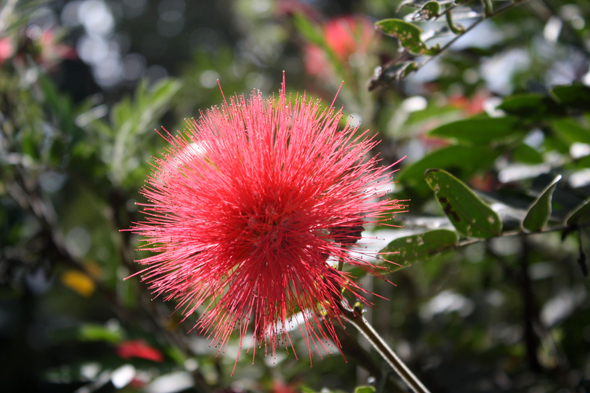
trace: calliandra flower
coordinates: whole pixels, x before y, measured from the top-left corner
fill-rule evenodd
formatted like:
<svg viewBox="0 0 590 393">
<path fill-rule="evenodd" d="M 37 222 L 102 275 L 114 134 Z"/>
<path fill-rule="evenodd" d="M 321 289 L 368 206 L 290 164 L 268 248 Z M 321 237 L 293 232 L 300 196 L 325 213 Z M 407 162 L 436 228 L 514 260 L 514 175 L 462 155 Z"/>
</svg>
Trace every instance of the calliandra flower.
<svg viewBox="0 0 590 393">
<path fill-rule="evenodd" d="M 146 221 L 133 224 L 132 231 L 143 236 L 143 249 L 158 253 L 137 262 L 149 266 L 140 273 L 154 295 L 179 302 L 177 307 L 186 318 L 194 313 L 200 314 L 194 327 L 223 352 L 233 332 L 237 330 L 241 350 L 249 327 L 254 331 L 248 347 L 263 347 L 274 356 L 277 347 L 293 348 L 290 330 L 298 327 L 307 343 L 311 360 L 312 348 L 329 353 L 329 338 L 339 347 L 332 320 L 340 320 L 343 290 L 360 298 L 363 291 L 350 274 L 332 267 L 340 261 L 378 275 L 381 269 L 365 261 L 366 250 L 354 243 L 360 238 L 363 224 L 381 222 L 390 219 L 395 210 L 401 208 L 398 201 L 383 198 L 390 183 L 391 167 L 378 167 L 378 158 L 369 158 L 369 152 L 377 143 L 369 134 L 347 126 L 338 130 L 342 113 L 330 108 L 322 110 L 318 102 L 302 97 L 286 97 L 284 81 L 278 97 L 263 98 L 260 92 L 253 91 L 249 99 L 235 95 L 230 101 L 201 113 L 200 119 L 188 121 L 187 129 L 178 136 L 162 133 L 170 145 L 160 159 L 156 157 L 154 168 L 141 192 L 150 202 L 142 206 Z"/>
</svg>

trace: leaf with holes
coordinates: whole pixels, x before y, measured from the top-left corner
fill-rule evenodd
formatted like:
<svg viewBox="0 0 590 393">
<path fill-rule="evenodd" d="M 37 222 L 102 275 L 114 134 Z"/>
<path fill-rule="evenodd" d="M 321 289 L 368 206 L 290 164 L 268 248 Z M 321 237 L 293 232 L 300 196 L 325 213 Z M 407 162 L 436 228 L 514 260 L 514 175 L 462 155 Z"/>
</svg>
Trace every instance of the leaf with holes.
<svg viewBox="0 0 590 393">
<path fill-rule="evenodd" d="M 443 210 L 453 225 L 460 234 L 467 237 L 484 239 L 497 236 L 501 233 L 502 227 L 502 223 L 499 215 L 486 204 L 468 187 L 462 182 L 446 171 L 439 169 L 431 169 L 426 172 L 425 177 L 426 181 L 430 187 L 435 193 L 435 197 Z"/>
<path fill-rule="evenodd" d="M 429 47 L 423 42 L 421 37 L 422 31 L 420 28 L 410 23 L 397 19 L 388 19 L 380 21 L 375 24 L 376 28 L 385 34 L 399 39 L 402 46 L 415 55 L 435 55 L 439 50 L 439 44 L 433 47 Z"/>
<path fill-rule="evenodd" d="M 388 267 L 389 271 L 392 272 L 409 266 L 416 262 L 422 261 L 431 257 L 443 251 L 451 249 L 455 247 L 459 238 L 455 231 L 444 229 L 438 229 L 419 234 L 398 238 L 389 243 L 385 248 L 380 251 L 385 259 L 396 264 Z"/>
<path fill-rule="evenodd" d="M 543 191 L 540 195 L 529 208 L 527 213 L 521 224 L 523 229 L 532 232 L 540 231 L 547 223 L 551 214 L 552 207 L 551 205 L 553 193 L 558 182 L 563 177 L 559 174 Z"/>
<path fill-rule="evenodd" d="M 430 20 L 430 19 L 438 17 L 440 12 L 440 4 L 436 1 L 429 1 L 420 9 L 419 14 L 418 14 L 420 19 L 425 20 Z"/>
</svg>

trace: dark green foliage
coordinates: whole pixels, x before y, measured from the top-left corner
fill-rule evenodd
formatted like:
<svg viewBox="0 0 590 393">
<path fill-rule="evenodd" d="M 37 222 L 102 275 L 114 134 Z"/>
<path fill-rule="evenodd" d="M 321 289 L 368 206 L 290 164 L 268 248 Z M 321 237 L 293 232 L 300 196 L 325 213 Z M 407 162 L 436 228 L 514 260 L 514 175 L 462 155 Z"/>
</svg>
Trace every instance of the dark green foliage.
<svg viewBox="0 0 590 393">
<path fill-rule="evenodd" d="M 95 94 L 77 74 L 65 72 L 65 63 L 45 64 L 30 24 L 45 26 L 44 14 L 59 22 L 63 12 L 32 1 L 0 2 L 0 14 L 11 4 L 0 26 L 0 40 L 8 36 L 16 51 L 0 63 L 0 351 L 2 392 L 73 391 L 106 380 L 96 391 L 116 390 L 109 378 L 119 367 L 133 365 L 138 380 L 119 389 L 126 392 L 146 391 L 134 382 L 153 382 L 159 376 L 181 375 L 193 384 L 186 392 L 331 392 L 380 393 L 403 390 L 376 353 L 364 347 L 352 325 L 336 323 L 342 348 L 326 343 L 333 355 L 308 358 L 304 340 L 294 323 L 293 342 L 298 361 L 287 342 L 273 360 L 257 347 L 255 357 L 244 348 L 231 378 L 239 342 L 234 337 L 222 351 L 192 328 L 196 320 L 182 321 L 173 304 L 152 298 L 140 276 L 124 280 L 142 268 L 132 261 L 144 257 L 133 234 L 124 230 L 139 219 L 136 203 L 145 202 L 138 191 L 166 143 L 154 130 L 164 126 L 172 135 L 184 127 L 184 121 L 223 101 L 216 77 L 227 99 L 259 87 L 264 95 L 278 91 L 285 69 L 288 92 L 321 98 L 327 109 L 341 87 L 333 107 L 343 110 L 343 126 L 351 113 L 363 119 L 359 131 L 369 130 L 382 142 L 375 149 L 385 166 L 409 156 L 397 165 L 391 197 L 406 201 L 408 211 L 366 230 L 359 251 L 373 255 L 381 247 L 380 259 L 371 259 L 385 279 L 376 279 L 360 268 L 344 267 L 361 285 L 369 304 L 364 315 L 432 391 L 463 392 L 588 391 L 590 338 L 587 253 L 590 249 L 590 91 L 588 85 L 590 3 L 584 0 L 531 2 L 431 1 L 298 2 L 292 10 L 282 2 L 243 0 L 235 2 L 185 3 L 183 29 L 178 36 L 163 36 L 172 2 L 146 2 L 144 13 L 133 17 L 131 2 L 104 2 L 116 17 L 113 33 L 121 54 L 142 54 L 147 66 L 165 65 L 169 78 L 122 81 Z M 360 41 L 360 33 L 338 48 L 325 33 L 325 21 L 336 15 L 367 15 L 377 28 L 369 45 L 347 53 L 349 42 Z M 139 340 L 162 357 L 162 362 L 136 357 L 124 359 L 116 352 L 129 340 Z M 306 66 L 311 43 L 322 51 L 321 75 L 311 76 Z M 434 41 L 474 34 L 472 42 L 448 47 Z M 65 32 L 65 44 L 77 46 L 81 25 Z M 551 35 L 551 20 L 561 22 L 557 37 Z M 514 61 L 512 56 L 526 56 L 526 62 Z"/>
</svg>

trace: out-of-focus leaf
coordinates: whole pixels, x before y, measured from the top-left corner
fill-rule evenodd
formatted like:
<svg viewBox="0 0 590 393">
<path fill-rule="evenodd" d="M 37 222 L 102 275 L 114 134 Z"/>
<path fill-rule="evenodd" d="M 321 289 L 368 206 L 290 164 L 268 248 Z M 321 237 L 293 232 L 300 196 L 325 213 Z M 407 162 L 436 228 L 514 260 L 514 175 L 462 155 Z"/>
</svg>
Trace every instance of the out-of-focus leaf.
<svg viewBox="0 0 590 393">
<path fill-rule="evenodd" d="M 552 95 L 562 104 L 569 107 L 586 112 L 590 112 L 590 87 L 580 83 L 575 83 L 571 85 L 554 86 L 551 90 Z"/>
<path fill-rule="evenodd" d="M 96 286 L 93 280 L 85 274 L 77 270 L 67 270 L 61 275 L 61 280 L 64 285 L 70 288 L 78 293 L 83 296 L 87 297 L 91 296 L 94 291 Z"/>
<path fill-rule="evenodd" d="M 459 233 L 467 237 L 478 238 L 490 238 L 499 235 L 502 229 L 502 223 L 499 215 L 486 204 L 470 189 L 462 182 L 446 171 L 439 169 L 431 169 L 426 172 L 425 179 L 431 189 L 435 192 L 435 196 L 441 207 L 453 225 Z"/>
<path fill-rule="evenodd" d="M 541 94 L 531 93 L 526 94 L 519 94 L 507 97 L 497 108 L 502 110 L 508 114 L 520 117 L 534 119 L 545 119 L 549 117 L 563 116 L 566 113 L 564 108 L 549 97 Z"/>
<path fill-rule="evenodd" d="M 133 111 L 129 97 L 125 97 L 112 108 L 111 114 L 111 121 L 112 127 L 116 130 L 120 129 L 127 121 L 133 121 Z"/>
<path fill-rule="evenodd" d="M 512 152 L 512 157 L 515 161 L 524 163 L 529 164 L 541 164 L 544 162 L 543 155 L 535 149 L 528 145 L 524 143 L 522 143 L 515 148 Z"/>
<path fill-rule="evenodd" d="M 580 142 L 590 144 L 590 130 L 580 125 L 575 119 L 571 118 L 567 118 L 565 119 L 556 120 L 552 123 L 553 129 L 560 135 L 564 137 L 567 141 L 571 143 L 576 142 Z"/>
<path fill-rule="evenodd" d="M 456 139 L 461 142 L 466 142 L 472 144 L 488 144 L 493 141 L 504 140 L 521 133 L 522 129 L 518 127 L 518 122 L 515 118 L 509 117 L 498 117 L 496 118 L 473 118 L 460 120 L 442 125 L 432 130 L 428 134 L 431 136 L 450 138 Z"/>
<path fill-rule="evenodd" d="M 574 226 L 585 225 L 590 223 L 590 199 L 587 199 L 573 210 L 573 211 L 568 214 L 564 222 L 566 226 Z"/>
<path fill-rule="evenodd" d="M 295 26 L 300 33 L 307 40 L 319 46 L 323 46 L 324 41 L 321 29 L 317 26 L 308 20 L 306 16 L 300 13 L 295 13 L 294 20 Z"/>
<path fill-rule="evenodd" d="M 123 331 L 119 329 L 114 330 L 108 328 L 101 325 L 93 324 L 85 324 L 80 327 L 78 335 L 81 341 L 104 341 L 112 343 L 117 343 L 123 340 L 124 336 Z"/>
<path fill-rule="evenodd" d="M 451 171 L 455 171 L 463 177 L 467 177 L 479 170 L 484 170 L 490 167 L 496 158 L 501 154 L 500 150 L 487 147 L 452 145 L 434 151 L 424 157 L 420 160 L 402 169 L 396 179 L 400 184 L 416 187 L 422 186 L 424 173 L 431 168 L 439 168 Z"/>
<path fill-rule="evenodd" d="M 435 55 L 439 50 L 439 45 L 432 47 L 428 47 L 421 39 L 422 30 L 413 24 L 397 19 L 387 19 L 376 22 L 376 28 L 385 34 L 399 39 L 402 46 L 412 53 L 418 55 Z"/>
<path fill-rule="evenodd" d="M 371 386 L 358 386 L 357 388 L 356 386 L 354 393 L 375 393 L 375 388 Z"/>
<path fill-rule="evenodd" d="M 542 192 L 529 208 L 527 213 L 522 222 L 522 228 L 528 231 L 533 232 L 541 230 L 547 223 L 551 214 L 552 207 L 551 206 L 552 196 L 558 181 L 563 177 L 559 174 Z"/>
<path fill-rule="evenodd" d="M 445 250 L 453 248 L 457 244 L 459 237 L 455 231 L 444 229 L 438 229 L 419 234 L 398 238 L 389 243 L 380 253 L 385 253 L 384 259 L 397 264 L 388 266 L 389 271 L 392 272 L 409 266 L 416 262 L 425 260 L 432 256 Z M 395 254 L 386 254 L 388 253 L 397 253 Z"/>
</svg>

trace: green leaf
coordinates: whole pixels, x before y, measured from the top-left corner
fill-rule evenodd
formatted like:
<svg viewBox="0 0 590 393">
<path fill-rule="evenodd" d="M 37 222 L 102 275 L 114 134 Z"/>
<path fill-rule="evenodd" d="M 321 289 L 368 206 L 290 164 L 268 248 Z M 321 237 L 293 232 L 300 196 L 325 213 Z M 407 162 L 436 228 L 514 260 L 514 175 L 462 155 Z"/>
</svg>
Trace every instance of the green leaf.
<svg viewBox="0 0 590 393">
<path fill-rule="evenodd" d="M 536 119 L 545 119 L 549 117 L 561 116 L 565 115 L 565 109 L 549 97 L 542 94 L 534 93 L 530 93 L 526 94 L 519 94 L 507 97 L 497 108 L 502 110 L 508 114 L 523 118 Z"/>
<path fill-rule="evenodd" d="M 554 86 L 551 90 L 552 95 L 556 98 L 557 101 L 566 106 L 586 112 L 590 112 L 590 87 L 580 83 L 575 83 L 571 85 Z"/>
<path fill-rule="evenodd" d="M 590 199 L 587 199 L 579 205 L 571 212 L 569 213 L 564 222 L 566 226 L 574 227 L 576 226 L 590 224 Z"/>
<path fill-rule="evenodd" d="M 455 231 L 444 229 L 438 229 L 419 234 L 398 238 L 389 243 L 385 248 L 379 252 L 386 253 L 383 258 L 389 261 L 401 265 L 391 265 L 388 270 L 392 272 L 409 266 L 416 262 L 422 261 L 431 257 L 445 250 L 453 248 L 457 244 L 459 237 Z M 386 254 L 395 252 L 397 254 Z"/>
<path fill-rule="evenodd" d="M 357 388 L 356 386 L 354 393 L 375 393 L 375 388 L 371 386 L 358 386 Z"/>
<path fill-rule="evenodd" d="M 440 12 L 440 4 L 436 1 L 429 1 L 422 7 L 420 11 L 420 15 L 423 20 L 430 20 L 430 19 L 438 17 Z"/>
<path fill-rule="evenodd" d="M 113 330 L 97 324 L 85 324 L 80 327 L 78 335 L 81 341 L 104 341 L 112 343 L 117 343 L 124 339 L 124 335 L 122 330 L 120 329 Z"/>
<path fill-rule="evenodd" d="M 487 147 L 454 145 L 452 145 L 436 150 L 427 155 L 420 160 L 402 169 L 396 179 L 398 181 L 405 186 L 411 186 L 420 189 L 424 184 L 422 179 L 427 169 L 434 168 L 440 168 L 452 171 L 462 177 L 468 177 L 479 170 L 484 170 L 489 168 L 497 157 L 501 154 L 500 150 Z"/>
<path fill-rule="evenodd" d="M 375 24 L 376 28 L 385 34 L 399 39 L 401 45 L 414 55 L 435 55 L 439 50 L 439 45 L 432 47 L 428 47 L 421 39 L 422 30 L 418 27 L 410 23 L 397 19 L 388 19 L 379 21 Z"/>
<path fill-rule="evenodd" d="M 521 135 L 523 130 L 518 127 L 518 122 L 515 118 L 509 117 L 499 117 L 497 118 L 473 118 L 465 119 L 445 124 L 430 131 L 427 135 L 439 137 L 452 138 L 462 142 L 466 142 L 472 144 L 488 144 L 493 141 L 504 140 L 515 135 Z"/>
<path fill-rule="evenodd" d="M 129 97 L 124 97 L 121 101 L 114 106 L 111 112 L 111 121 L 113 129 L 118 130 L 128 121 L 133 121 L 133 109 Z"/>
<path fill-rule="evenodd" d="M 544 162 L 543 155 L 537 151 L 537 150 L 526 144 L 522 143 L 512 150 L 512 157 L 515 161 L 523 163 L 532 164 L 541 164 Z"/>
<path fill-rule="evenodd" d="M 499 215 L 486 204 L 470 189 L 465 184 L 449 173 L 440 169 L 431 169 L 426 172 L 425 177 L 426 181 L 430 187 L 435 193 L 435 196 L 441 207 L 459 233 L 466 237 L 479 238 L 491 238 L 499 235 L 502 229 L 502 223 Z"/>
<path fill-rule="evenodd" d="M 530 207 L 522 223 L 522 228 L 528 231 L 533 232 L 541 230 L 547 223 L 551 214 L 552 206 L 551 207 L 552 195 L 558 182 L 563 177 L 559 174 L 543 191 Z"/>
<path fill-rule="evenodd" d="M 564 119 L 557 120 L 552 123 L 553 128 L 555 132 L 562 136 L 570 143 L 576 142 L 580 142 L 590 144 L 590 130 L 585 128 L 578 123 L 575 119 L 571 118 L 566 118 Z"/>
<path fill-rule="evenodd" d="M 319 46 L 324 46 L 324 40 L 321 28 L 310 21 L 308 19 L 304 14 L 300 13 L 295 13 L 294 18 L 294 22 L 295 26 L 301 35 L 308 41 Z"/>
</svg>

